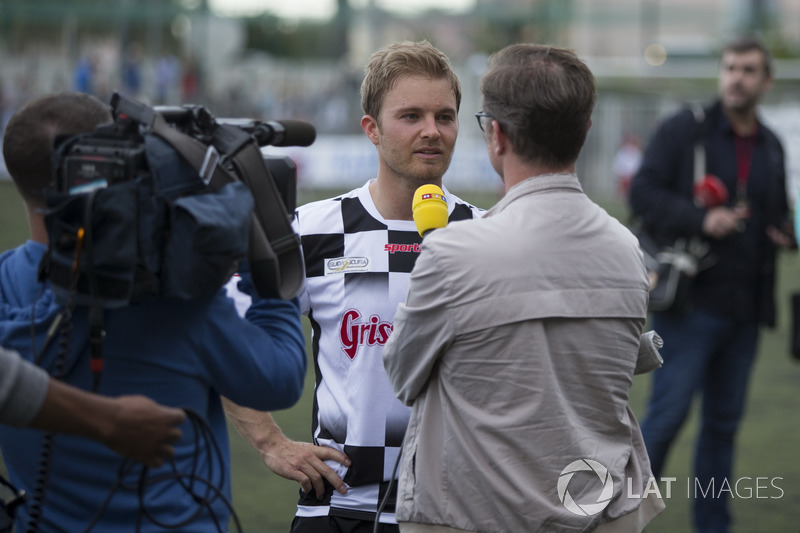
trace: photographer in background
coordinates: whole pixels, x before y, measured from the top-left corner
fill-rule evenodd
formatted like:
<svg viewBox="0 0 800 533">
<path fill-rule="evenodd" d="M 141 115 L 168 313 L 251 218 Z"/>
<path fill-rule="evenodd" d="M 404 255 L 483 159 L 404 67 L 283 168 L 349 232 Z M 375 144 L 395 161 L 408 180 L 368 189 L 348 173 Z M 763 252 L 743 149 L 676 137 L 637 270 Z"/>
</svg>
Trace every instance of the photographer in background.
<svg viewBox="0 0 800 533">
<path fill-rule="evenodd" d="M 642 430 L 655 477 L 661 478 L 673 442 L 687 418 L 696 395 L 702 396 L 700 427 L 694 456 L 694 476 L 699 487 L 717 486 L 732 480 L 736 434 L 745 409 L 749 377 L 758 346 L 760 324 L 771 327 L 776 323 L 775 285 L 777 251 L 795 245 L 789 220 L 784 153 L 780 140 L 758 118 L 758 104 L 773 86 L 771 54 L 760 41 L 750 36 L 732 40 L 723 48 L 718 75 L 718 99 L 704 111 L 704 120 L 699 125 L 691 110 L 683 110 L 660 124 L 645 152 L 641 166 L 632 183 L 629 206 L 653 238 L 667 244 L 678 238 L 702 238 L 709 246 L 713 264 L 696 275 L 689 291 L 690 308 L 683 313 L 665 311 L 652 313 L 652 325 L 664 339 L 663 367 L 655 371 Z M 692 500 L 696 532 L 723 533 L 730 531 L 729 497 L 712 494 Z M 704 183 L 717 183 L 714 205 L 704 202 L 694 176 L 695 139 L 701 138 L 705 154 Z"/>
<path fill-rule="evenodd" d="M 164 407 L 141 395 L 110 398 L 86 392 L 49 377 L 46 371 L 20 358 L 18 353 L 0 348 L 0 424 L 82 435 L 101 442 L 116 452 L 152 467 L 162 466 L 164 460 L 174 457 L 174 448 L 171 444 L 181 439 L 181 431 L 176 426 L 184 421 L 187 415 L 179 409 Z"/>
<path fill-rule="evenodd" d="M 122 531 L 137 527 L 137 531 L 163 531 L 166 527 L 195 532 L 226 530 L 231 515 L 228 432 L 220 395 L 257 409 L 279 409 L 291 407 L 301 395 L 306 365 L 304 342 L 297 301 L 259 299 L 248 283 L 241 284 L 253 297 L 250 322 L 241 319 L 222 289 L 209 298 L 189 301 L 162 298 L 103 312 L 105 325 L 104 366 L 97 392 L 107 396 L 143 394 L 164 405 L 184 408 L 190 421 L 182 425 L 183 438 L 176 443 L 173 463 L 148 472 L 97 443 L 74 435 L 52 435 L 29 429 L 0 428 L 0 446 L 13 484 L 30 494 L 27 504 L 18 509 L 16 523 L 18 531 Z M 7 167 L 27 207 L 31 239 L 16 249 L 0 255 L 0 344 L 45 368 L 52 376 L 83 390 L 93 388 L 87 307 L 76 306 L 71 315 L 56 299 L 48 284 L 37 280 L 37 270 L 47 250 L 48 239 L 43 218 L 43 191 L 52 181 L 51 155 L 55 136 L 92 132 L 97 125 L 111 120 L 107 106 L 87 94 L 61 93 L 31 100 L 9 120 L 2 147 Z M 54 320 L 62 320 L 59 338 L 49 344 L 46 340 Z M 47 477 L 45 485 L 37 472 L 42 466 Z"/>
</svg>

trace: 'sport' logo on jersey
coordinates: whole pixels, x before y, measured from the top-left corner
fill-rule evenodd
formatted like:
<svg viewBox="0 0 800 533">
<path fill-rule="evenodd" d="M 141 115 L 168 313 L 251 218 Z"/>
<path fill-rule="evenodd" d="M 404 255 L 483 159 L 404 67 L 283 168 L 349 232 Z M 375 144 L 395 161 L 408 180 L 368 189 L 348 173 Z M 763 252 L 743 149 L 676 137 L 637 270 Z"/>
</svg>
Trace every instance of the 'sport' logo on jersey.
<svg viewBox="0 0 800 533">
<path fill-rule="evenodd" d="M 385 251 L 391 254 L 398 252 L 409 252 L 420 253 L 420 243 L 406 244 L 389 243 L 385 245 Z"/>
<path fill-rule="evenodd" d="M 338 258 L 334 258 L 326 259 L 324 263 L 324 275 L 337 274 L 342 274 L 352 272 L 367 272 L 371 270 L 370 261 L 369 257 L 342 257 Z"/>
<path fill-rule="evenodd" d="M 379 315 L 373 315 L 367 320 L 362 320 L 362 314 L 357 310 L 353 309 L 349 309 L 343 316 L 340 328 L 340 337 L 342 349 L 351 360 L 355 359 L 358 349 L 362 345 L 385 345 L 393 328 L 393 324 L 390 322 L 382 321 Z"/>
</svg>

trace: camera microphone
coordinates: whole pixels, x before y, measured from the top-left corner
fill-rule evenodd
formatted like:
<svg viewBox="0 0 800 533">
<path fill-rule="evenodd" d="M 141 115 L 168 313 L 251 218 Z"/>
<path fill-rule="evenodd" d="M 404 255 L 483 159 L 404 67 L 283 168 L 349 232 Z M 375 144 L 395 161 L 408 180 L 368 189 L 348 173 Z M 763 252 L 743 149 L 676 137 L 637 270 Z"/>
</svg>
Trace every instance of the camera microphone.
<svg viewBox="0 0 800 533">
<path fill-rule="evenodd" d="M 281 147 L 296 146 L 306 147 L 312 145 L 316 138 L 316 132 L 314 126 L 308 122 L 297 120 L 261 121 L 250 119 L 221 118 L 215 120 L 219 124 L 235 126 L 253 136 L 260 147 L 269 146 Z"/>
<path fill-rule="evenodd" d="M 418 188 L 414 194 L 412 204 L 412 210 L 413 218 L 419 234 L 423 237 L 430 231 L 446 226 L 448 221 L 448 206 L 443 192 L 441 188 L 432 184 L 427 184 Z"/>
<path fill-rule="evenodd" d="M 278 121 L 261 122 L 257 125 L 253 133 L 259 145 L 264 146 L 269 145 L 278 147 L 295 146 L 300 146 L 304 147 L 309 146 L 315 141 L 316 133 L 314 126 L 307 122 L 296 120 L 282 120 Z"/>
</svg>

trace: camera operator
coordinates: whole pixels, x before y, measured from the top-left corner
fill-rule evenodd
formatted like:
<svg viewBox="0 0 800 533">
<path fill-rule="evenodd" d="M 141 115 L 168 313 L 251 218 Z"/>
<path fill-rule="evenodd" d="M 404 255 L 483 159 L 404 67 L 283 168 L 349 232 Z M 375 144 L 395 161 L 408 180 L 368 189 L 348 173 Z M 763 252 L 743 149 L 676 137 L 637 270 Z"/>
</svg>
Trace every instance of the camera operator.
<svg viewBox="0 0 800 533">
<path fill-rule="evenodd" d="M 86 392 L 49 377 L 46 371 L 20 358 L 18 353 L 0 348 L 0 423 L 13 426 L 28 427 L 55 432 L 62 432 L 85 436 L 103 443 L 114 451 L 152 467 L 161 466 L 164 460 L 174 457 L 173 443 L 180 440 L 182 434 L 177 425 L 183 422 L 187 416 L 180 409 L 164 407 L 141 395 L 110 398 Z"/>
<path fill-rule="evenodd" d="M 219 395 L 257 409 L 280 409 L 292 406 L 300 396 L 306 368 L 304 342 L 297 301 L 259 299 L 246 282 L 242 288 L 252 293 L 251 322 L 242 320 L 222 289 L 209 298 L 190 301 L 162 298 L 103 312 L 105 325 L 104 365 L 97 393 L 109 396 L 143 394 L 164 405 L 184 408 L 190 420 L 182 425 L 183 438 L 175 444 L 175 463 L 150 472 L 128 462 L 99 443 L 71 435 L 51 435 L 29 429 L 0 427 L 0 443 L 12 483 L 32 496 L 18 511 L 16 529 L 51 531 L 119 531 L 136 526 L 138 531 L 163 531 L 165 527 L 196 532 L 227 530 L 230 515 L 230 462 L 226 423 Z M 0 344 L 47 369 L 51 375 L 86 391 L 92 387 L 87 307 L 61 306 L 48 285 L 37 280 L 37 269 L 47 251 L 43 191 L 52 181 L 51 155 L 56 136 L 89 132 L 111 119 L 107 106 L 88 94 L 60 93 L 33 100 L 21 108 L 8 122 L 3 149 L 7 167 L 27 206 L 31 240 L 0 256 Z M 56 342 L 47 342 L 49 328 L 60 321 L 60 334 Z M 48 476 L 46 488 L 37 472 L 42 466 Z"/>
</svg>

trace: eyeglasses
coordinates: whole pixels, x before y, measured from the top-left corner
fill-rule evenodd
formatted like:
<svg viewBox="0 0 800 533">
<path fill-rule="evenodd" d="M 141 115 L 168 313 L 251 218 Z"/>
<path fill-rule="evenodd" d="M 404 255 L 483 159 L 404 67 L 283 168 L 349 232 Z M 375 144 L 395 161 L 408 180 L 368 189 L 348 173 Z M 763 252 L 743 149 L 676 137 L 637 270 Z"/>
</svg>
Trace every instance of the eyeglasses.
<svg viewBox="0 0 800 533">
<path fill-rule="evenodd" d="M 484 112 L 485 111 L 480 111 L 476 113 L 475 114 L 480 129 L 483 133 L 485 131 L 482 119 L 485 118 L 489 118 L 493 120 L 494 116 Z"/>
</svg>

